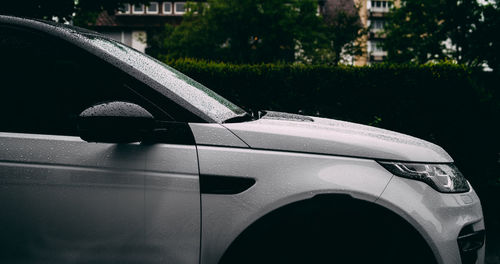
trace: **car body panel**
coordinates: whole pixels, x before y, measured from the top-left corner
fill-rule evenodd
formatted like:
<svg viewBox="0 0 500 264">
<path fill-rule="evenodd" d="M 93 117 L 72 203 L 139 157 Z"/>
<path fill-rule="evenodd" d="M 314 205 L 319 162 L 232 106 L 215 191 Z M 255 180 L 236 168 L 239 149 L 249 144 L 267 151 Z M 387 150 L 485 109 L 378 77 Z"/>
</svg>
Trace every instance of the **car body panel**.
<svg viewBox="0 0 500 264">
<path fill-rule="evenodd" d="M 393 160 L 419 162 L 453 162 L 452 158 L 439 146 L 423 140 L 406 135 L 378 128 L 325 118 L 310 117 L 313 121 L 304 121 L 270 118 L 263 117 L 259 120 L 248 122 L 223 124 L 252 148 L 261 149 L 289 151 L 335 155 L 367 158 L 385 160 Z"/>
<path fill-rule="evenodd" d="M 479 198 L 473 189 L 466 193 L 451 193 L 445 194 L 437 192 L 433 188 L 422 182 L 394 176 L 376 203 L 396 213 L 412 225 L 422 236 L 427 242 L 433 251 L 439 264 L 445 264 L 461 263 L 459 250 L 457 240 L 460 232 L 464 226 L 472 225 L 474 231 L 484 230 L 485 228 L 481 205 Z M 484 246 L 479 250 L 477 263 L 484 263 Z"/>
<path fill-rule="evenodd" d="M 248 145 L 229 130 L 221 124 L 215 124 L 193 123 L 188 123 L 195 138 L 196 145 L 203 145 L 222 146 L 231 147 L 248 148 Z"/>
<path fill-rule="evenodd" d="M 318 194 L 332 193 L 349 195 L 356 198 L 373 202 L 377 199 L 393 176 L 373 160 L 337 157 L 332 156 L 246 149 L 205 146 L 198 146 L 200 174 L 204 176 L 232 176 L 253 178 L 257 181 L 250 189 L 235 195 L 202 194 L 203 213 L 202 218 L 202 264 L 217 263 L 231 242 L 247 227 L 256 220 L 270 212 L 287 204 L 310 198 Z"/>
<path fill-rule="evenodd" d="M 8 262 L 33 263 L 46 262 L 76 262 L 95 261 L 156 263 L 163 261 L 174 263 L 197 263 L 199 256 L 200 208 L 197 157 L 195 147 L 160 144 L 151 145 L 131 144 L 122 145 L 85 142 L 76 137 L 5 133 L 0 133 L 0 209 L 2 213 L 0 220 L 1 245 L 0 258 Z"/>
</svg>

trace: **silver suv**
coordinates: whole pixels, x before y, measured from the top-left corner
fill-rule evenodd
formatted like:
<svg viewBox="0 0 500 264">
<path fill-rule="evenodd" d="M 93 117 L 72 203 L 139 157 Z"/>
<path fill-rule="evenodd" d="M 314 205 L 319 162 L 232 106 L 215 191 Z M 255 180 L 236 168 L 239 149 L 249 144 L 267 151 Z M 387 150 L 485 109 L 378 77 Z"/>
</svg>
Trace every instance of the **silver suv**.
<svg viewBox="0 0 500 264">
<path fill-rule="evenodd" d="M 381 129 L 335 120 L 269 111 L 263 111 L 255 117 L 205 87 L 166 65 L 97 33 L 68 26 L 0 15 L 1 98 L 0 102 L 0 263 L 389 263 L 482 263 L 484 258 L 484 223 L 480 201 L 471 186 L 455 166 L 451 157 L 440 147 L 420 139 Z"/>
</svg>

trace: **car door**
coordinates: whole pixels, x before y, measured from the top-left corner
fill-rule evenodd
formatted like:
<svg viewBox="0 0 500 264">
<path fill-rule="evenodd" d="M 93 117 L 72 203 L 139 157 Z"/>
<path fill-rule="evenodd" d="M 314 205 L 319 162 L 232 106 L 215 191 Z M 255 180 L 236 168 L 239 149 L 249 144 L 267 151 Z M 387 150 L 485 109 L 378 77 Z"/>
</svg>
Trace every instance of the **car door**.
<svg viewBox="0 0 500 264">
<path fill-rule="evenodd" d="M 126 144 L 88 143 L 77 137 L 76 120 L 79 113 L 97 103 L 109 101 L 125 101 L 135 103 L 148 110 L 154 117 L 168 123 L 172 118 L 135 90 L 147 89 L 146 85 L 121 72 L 116 68 L 68 44 L 37 32 L 10 26 L 0 25 L 0 72 L 1 78 L 0 99 L 0 263 L 35 263 L 89 263 L 195 263 L 199 261 L 200 229 L 200 203 L 196 147 L 188 140 L 175 141 L 178 137 L 165 134 L 165 140 L 147 144 L 136 143 Z M 178 133 L 191 133 L 183 128 Z"/>
</svg>

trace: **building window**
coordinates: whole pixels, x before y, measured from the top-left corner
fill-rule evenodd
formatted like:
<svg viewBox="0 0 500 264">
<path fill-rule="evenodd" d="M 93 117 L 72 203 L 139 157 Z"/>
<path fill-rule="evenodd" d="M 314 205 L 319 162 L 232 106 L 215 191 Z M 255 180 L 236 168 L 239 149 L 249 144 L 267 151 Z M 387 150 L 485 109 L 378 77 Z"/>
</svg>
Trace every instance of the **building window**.
<svg viewBox="0 0 500 264">
<path fill-rule="evenodd" d="M 164 2 L 163 5 L 163 14 L 165 15 L 169 15 L 173 13 L 172 10 L 172 3 L 170 2 Z"/>
<path fill-rule="evenodd" d="M 146 13 L 149 14 L 158 14 L 159 12 L 159 7 L 158 2 L 150 2 L 148 6 L 146 8 Z"/>
<path fill-rule="evenodd" d="M 392 8 L 393 2 L 391 1 L 377 0 L 373 0 L 369 2 L 370 4 L 370 5 L 369 9 L 374 12 L 387 12 Z"/>
<path fill-rule="evenodd" d="M 130 4 L 122 4 L 122 5 L 118 10 L 118 14 L 130 14 L 130 8 L 131 10 Z"/>
<path fill-rule="evenodd" d="M 144 14 L 144 5 L 133 5 L 133 14 Z"/>
<path fill-rule="evenodd" d="M 370 23 L 370 27 L 371 31 L 375 31 L 374 32 L 383 30 L 385 25 L 385 21 L 383 20 L 372 20 Z"/>
<path fill-rule="evenodd" d="M 368 44 L 368 52 L 373 55 L 383 56 L 387 55 L 387 52 L 385 51 L 384 50 L 381 42 L 379 41 L 369 41 Z"/>
<path fill-rule="evenodd" d="M 186 12 L 186 3 L 184 2 L 175 2 L 175 14 L 180 14 L 178 15 L 185 14 Z"/>
</svg>

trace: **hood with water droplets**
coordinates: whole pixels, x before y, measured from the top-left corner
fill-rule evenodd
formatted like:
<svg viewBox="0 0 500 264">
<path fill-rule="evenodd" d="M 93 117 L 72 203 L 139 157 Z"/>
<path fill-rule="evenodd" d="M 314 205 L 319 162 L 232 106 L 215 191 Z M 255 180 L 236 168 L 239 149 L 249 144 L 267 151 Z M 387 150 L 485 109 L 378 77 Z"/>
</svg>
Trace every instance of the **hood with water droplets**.
<svg viewBox="0 0 500 264">
<path fill-rule="evenodd" d="M 252 148 L 259 149 L 288 151 L 346 156 L 384 160 L 390 160 L 420 162 L 440 162 L 444 163 L 453 162 L 452 158 L 439 146 L 423 140 L 403 134 L 383 129 L 347 122 L 330 119 L 311 117 L 298 118 L 298 115 L 274 112 L 269 116 L 250 122 L 223 124 Z"/>
</svg>

